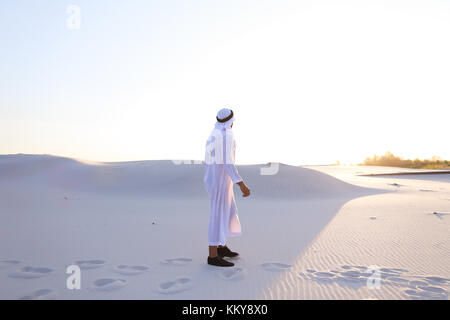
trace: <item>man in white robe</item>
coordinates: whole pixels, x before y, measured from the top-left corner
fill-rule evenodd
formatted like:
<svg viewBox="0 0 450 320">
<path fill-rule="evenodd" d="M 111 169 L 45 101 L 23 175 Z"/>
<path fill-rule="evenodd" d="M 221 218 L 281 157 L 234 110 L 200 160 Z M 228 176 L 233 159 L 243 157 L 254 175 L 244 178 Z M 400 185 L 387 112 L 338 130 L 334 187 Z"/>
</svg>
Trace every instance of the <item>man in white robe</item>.
<svg viewBox="0 0 450 320">
<path fill-rule="evenodd" d="M 216 116 L 217 121 L 215 127 L 208 140 L 206 146 L 204 184 L 209 196 L 210 214 L 208 229 L 208 233 L 209 255 L 207 260 L 208 264 L 216 266 L 227 267 L 235 265 L 222 257 L 237 257 L 238 253 L 231 251 L 226 245 L 226 238 L 233 236 L 237 236 L 241 234 L 241 226 L 237 214 L 237 210 L 233 190 L 233 185 L 238 184 L 244 197 L 250 196 L 250 191 L 239 174 L 235 164 L 235 142 L 232 131 L 234 119 L 233 111 L 229 109 L 221 109 Z"/>
</svg>

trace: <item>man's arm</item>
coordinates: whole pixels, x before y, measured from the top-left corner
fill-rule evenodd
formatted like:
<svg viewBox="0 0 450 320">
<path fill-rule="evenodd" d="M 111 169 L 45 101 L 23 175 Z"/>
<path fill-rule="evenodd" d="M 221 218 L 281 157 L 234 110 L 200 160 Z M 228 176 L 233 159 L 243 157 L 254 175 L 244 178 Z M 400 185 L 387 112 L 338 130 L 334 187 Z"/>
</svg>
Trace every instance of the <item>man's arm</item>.
<svg viewBox="0 0 450 320">
<path fill-rule="evenodd" d="M 227 172 L 231 179 L 234 184 L 238 184 L 242 192 L 244 198 L 250 195 L 250 190 L 245 184 L 242 178 L 239 174 L 234 164 L 224 164 L 224 168 L 225 167 Z"/>
<path fill-rule="evenodd" d="M 224 166 L 233 183 L 233 184 L 237 184 L 239 185 L 244 197 L 246 197 L 250 195 L 250 191 L 243 181 L 242 177 L 240 176 L 236 167 L 234 164 L 234 151 L 226 149 L 226 143 L 227 139 L 231 141 L 233 141 L 233 137 L 229 130 L 226 134 L 226 139 L 223 140 L 223 147 L 224 153 L 223 151 L 224 161 Z M 228 162 L 226 161 L 230 159 L 232 160 L 227 163 Z M 229 154 L 226 153 L 229 152 Z M 226 156 L 229 155 L 229 157 Z"/>
</svg>

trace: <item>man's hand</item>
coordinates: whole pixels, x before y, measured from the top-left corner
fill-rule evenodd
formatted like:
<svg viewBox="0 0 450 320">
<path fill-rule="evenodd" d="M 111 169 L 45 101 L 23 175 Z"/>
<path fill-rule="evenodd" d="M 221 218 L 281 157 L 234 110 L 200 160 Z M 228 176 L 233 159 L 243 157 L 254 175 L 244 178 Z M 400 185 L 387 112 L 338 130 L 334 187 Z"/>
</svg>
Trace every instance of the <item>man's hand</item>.
<svg viewBox="0 0 450 320">
<path fill-rule="evenodd" d="M 239 186 L 241 190 L 243 198 L 244 197 L 248 197 L 250 194 L 250 190 L 245 184 L 243 181 L 241 181 L 237 183 Z"/>
</svg>

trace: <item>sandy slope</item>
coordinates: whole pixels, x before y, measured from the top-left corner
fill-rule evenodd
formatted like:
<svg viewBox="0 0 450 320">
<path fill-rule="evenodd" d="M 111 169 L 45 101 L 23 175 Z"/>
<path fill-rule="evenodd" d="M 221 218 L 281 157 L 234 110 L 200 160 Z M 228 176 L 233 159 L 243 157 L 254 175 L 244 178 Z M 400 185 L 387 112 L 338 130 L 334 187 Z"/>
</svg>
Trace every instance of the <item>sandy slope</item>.
<svg viewBox="0 0 450 320">
<path fill-rule="evenodd" d="M 286 299 L 447 299 L 450 288 L 450 188 L 448 176 L 440 175 L 420 176 L 420 180 L 415 176 L 392 176 L 380 178 L 362 178 L 354 173 L 388 172 L 393 168 L 353 167 L 317 167 L 310 168 L 329 173 L 356 184 L 390 189 L 394 192 L 362 197 L 348 202 L 321 232 L 304 253 L 299 255 L 294 263 L 294 267 L 284 274 L 265 290 L 262 296 L 266 298 Z M 369 265 L 379 267 L 381 280 L 379 289 L 368 289 L 367 279 L 373 275 L 372 270 L 368 270 Z"/>
<path fill-rule="evenodd" d="M 239 169 L 253 190 L 252 198 L 237 200 L 244 235 L 230 240 L 230 246 L 242 253 L 234 268 L 225 270 L 206 265 L 207 245 L 208 201 L 203 186 L 203 165 L 176 165 L 169 161 L 147 161 L 116 163 L 87 163 L 65 158 L 39 155 L 0 155 L 0 197 L 1 202 L 0 249 L 1 298 L 37 297 L 42 298 L 56 297 L 68 299 L 87 298 L 176 298 L 216 298 L 225 299 L 257 297 L 278 274 L 283 271 L 329 221 L 347 200 L 373 191 L 348 184 L 313 170 L 281 165 L 278 175 L 264 176 L 259 174 L 260 166 L 244 166 Z M 67 290 L 65 268 L 75 262 L 82 267 L 82 290 Z"/>
<path fill-rule="evenodd" d="M 449 212 L 449 183 L 434 181 L 357 177 L 350 169 L 331 167 L 302 168 L 282 165 L 277 175 L 263 176 L 259 174 L 260 165 L 238 167 L 252 189 L 252 197 L 248 199 L 237 198 L 240 219 L 243 227 L 243 236 L 230 239 L 229 246 L 242 253 L 234 268 L 222 269 L 209 266 L 205 263 L 207 252 L 208 201 L 202 184 L 203 170 L 201 165 L 176 165 L 169 161 L 145 161 L 114 163 L 93 163 L 58 157 L 38 155 L 2 155 L 0 163 L 0 298 L 123 299 L 161 299 L 332 298 L 447 298 L 449 271 L 448 219 L 446 215 L 428 215 L 430 210 Z M 374 264 L 385 268 L 386 283 L 375 293 L 362 285 L 365 276 L 355 272 Z M 82 267 L 82 290 L 66 289 L 66 267 L 74 263 Z M 387 286 L 389 276 L 393 286 Z M 331 175 L 352 183 L 342 182 Z"/>
</svg>

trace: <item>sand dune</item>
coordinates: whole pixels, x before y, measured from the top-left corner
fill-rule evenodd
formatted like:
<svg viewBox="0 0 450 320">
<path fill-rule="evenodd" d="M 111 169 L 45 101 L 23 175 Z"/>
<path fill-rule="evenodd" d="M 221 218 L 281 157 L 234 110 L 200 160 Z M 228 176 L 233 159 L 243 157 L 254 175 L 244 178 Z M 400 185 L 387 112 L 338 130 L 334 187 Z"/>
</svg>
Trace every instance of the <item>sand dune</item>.
<svg viewBox="0 0 450 320">
<path fill-rule="evenodd" d="M 207 197 L 203 185 L 203 164 L 177 164 L 170 160 L 141 161 L 112 163 L 91 163 L 69 158 L 41 155 L 5 155 L 0 157 L 0 177 L 5 183 L 8 179 L 14 183 L 23 182 L 27 185 L 34 183 L 44 186 L 74 192 L 84 192 L 123 196 L 143 196 L 156 198 L 167 197 L 175 198 L 184 197 Z M 240 174 L 250 181 L 253 193 L 255 198 L 289 198 L 293 199 L 317 197 L 330 197 L 363 192 L 363 189 L 341 181 L 328 175 L 309 169 L 280 164 L 278 173 L 274 175 L 260 175 L 260 169 L 265 165 L 255 165 L 239 166 Z"/>
<path fill-rule="evenodd" d="M 1 282 L 0 299 L 208 299 L 288 298 L 293 299 L 312 298 L 447 298 L 448 257 L 441 251 L 450 248 L 444 231 L 448 229 L 448 183 L 428 181 L 406 183 L 399 179 L 361 177 L 351 172 L 344 173 L 344 178 L 325 170 L 281 165 L 278 174 L 270 176 L 259 175 L 262 165 L 239 166 L 240 172 L 252 190 L 252 197 L 244 199 L 237 195 L 237 204 L 244 235 L 229 240 L 229 246 L 241 253 L 235 267 L 226 270 L 206 265 L 207 245 L 208 202 L 203 186 L 203 168 L 201 164 L 175 164 L 171 161 L 140 161 L 113 163 L 99 163 L 46 155 L 1 155 L 0 160 L 0 276 Z M 363 284 L 368 263 L 381 265 L 393 287 L 374 295 Z M 77 264 L 82 272 L 82 290 L 67 290 L 66 285 L 66 266 Z M 410 219 L 408 211 L 417 212 L 434 209 L 440 214 Z M 419 267 L 414 265 L 414 252 L 423 247 Z M 430 223 L 425 230 L 434 230 L 428 235 L 415 227 L 425 221 Z M 409 196 L 422 196 L 411 211 L 406 203 L 411 203 Z M 442 262 L 440 267 L 434 265 L 438 253 Z M 351 279 L 359 283 L 355 286 L 346 285 Z M 434 207 L 436 196 L 441 202 Z"/>
</svg>

